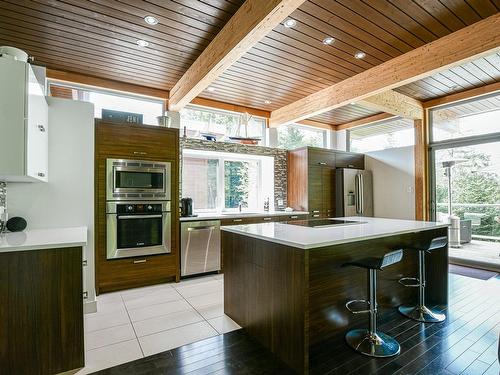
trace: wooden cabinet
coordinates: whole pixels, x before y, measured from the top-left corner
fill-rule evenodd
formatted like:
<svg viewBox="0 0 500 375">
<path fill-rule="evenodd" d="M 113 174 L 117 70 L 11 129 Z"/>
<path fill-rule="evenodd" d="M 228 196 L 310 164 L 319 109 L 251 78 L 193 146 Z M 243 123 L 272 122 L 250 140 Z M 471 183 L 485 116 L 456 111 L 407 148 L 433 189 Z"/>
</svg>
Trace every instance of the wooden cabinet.
<svg viewBox="0 0 500 375">
<path fill-rule="evenodd" d="M 335 164 L 336 168 L 344 168 L 365 169 L 365 161 L 364 154 L 354 153 L 349 152 L 335 151 L 336 160 Z"/>
<path fill-rule="evenodd" d="M 96 270 L 96 293 L 100 293 L 148 285 L 180 279 L 179 252 L 179 130 L 154 126 L 134 125 L 123 123 L 112 123 L 96 120 L 95 135 L 95 187 L 96 191 L 95 198 L 96 235 L 95 248 Z M 171 166 L 171 246 L 171 254 L 166 254 L 107 260 L 106 254 L 106 162 L 107 158 L 118 158 L 170 162 Z"/>
<path fill-rule="evenodd" d="M 0 180 L 15 182 L 48 181 L 48 107 L 42 86 L 38 82 L 30 65 L 26 63 L 5 58 L 0 58 L 0 135 Z"/>
<path fill-rule="evenodd" d="M 335 198 L 336 168 L 349 168 L 364 169 L 364 155 L 346 152 L 336 151 L 310 147 L 306 147 L 288 152 L 288 205 L 297 210 L 310 212 L 310 218 L 332 217 L 335 216 Z"/>
<path fill-rule="evenodd" d="M 84 343 L 82 261 L 82 247 L 77 247 L 6 252 L 0 253 L 0 312 L 0 374 L 25 374 L 52 375 L 84 367 Z"/>
</svg>

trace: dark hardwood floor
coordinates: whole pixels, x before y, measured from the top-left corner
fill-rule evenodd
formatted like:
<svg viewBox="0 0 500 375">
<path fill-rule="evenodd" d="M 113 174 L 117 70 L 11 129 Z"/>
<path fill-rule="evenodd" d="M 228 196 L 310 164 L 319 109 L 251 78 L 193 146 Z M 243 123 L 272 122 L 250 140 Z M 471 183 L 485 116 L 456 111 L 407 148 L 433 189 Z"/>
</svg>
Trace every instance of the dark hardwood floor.
<svg viewBox="0 0 500 375">
<path fill-rule="evenodd" d="M 312 350 L 310 374 L 385 374 L 412 375 L 416 374 L 449 375 L 455 374 L 472 375 L 500 375 L 499 359 L 500 307 L 500 277 L 485 281 L 457 275 L 450 274 L 450 304 L 447 321 L 440 324 L 422 324 L 405 319 L 395 311 L 381 311 L 379 329 L 396 337 L 401 345 L 401 355 L 386 359 L 374 359 L 359 355 L 346 346 L 343 341 L 333 342 L 323 342 Z M 269 352 L 246 334 L 244 329 L 191 344 L 132 362 L 101 371 L 95 374 L 145 375 L 160 374 L 287 374 L 293 373 Z"/>
</svg>

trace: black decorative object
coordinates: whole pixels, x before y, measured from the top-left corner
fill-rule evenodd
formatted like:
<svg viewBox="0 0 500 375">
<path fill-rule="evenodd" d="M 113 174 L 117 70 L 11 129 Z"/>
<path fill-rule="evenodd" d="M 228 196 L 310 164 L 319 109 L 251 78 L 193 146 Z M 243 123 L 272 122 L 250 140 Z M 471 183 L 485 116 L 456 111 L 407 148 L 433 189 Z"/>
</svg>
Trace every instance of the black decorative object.
<svg viewBox="0 0 500 375">
<path fill-rule="evenodd" d="M 112 122 L 122 122 L 134 124 L 143 124 L 143 115 L 141 114 L 127 112 L 111 110 L 107 109 L 102 109 L 102 120 Z"/>
<path fill-rule="evenodd" d="M 19 232 L 24 230 L 27 226 L 27 222 L 24 218 L 20 217 L 13 217 L 8 220 L 6 225 L 7 229 L 11 232 Z"/>
</svg>

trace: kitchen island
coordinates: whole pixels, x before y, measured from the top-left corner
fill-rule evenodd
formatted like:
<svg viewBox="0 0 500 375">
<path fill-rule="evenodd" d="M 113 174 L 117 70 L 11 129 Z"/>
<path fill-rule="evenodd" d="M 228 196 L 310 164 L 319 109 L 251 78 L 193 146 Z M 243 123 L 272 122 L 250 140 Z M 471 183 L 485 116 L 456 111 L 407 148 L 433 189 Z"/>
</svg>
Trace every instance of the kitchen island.
<svg viewBox="0 0 500 375">
<path fill-rule="evenodd" d="M 396 249 L 405 249 L 402 261 L 379 272 L 377 296 L 380 316 L 395 311 L 400 304 L 417 303 L 417 288 L 407 288 L 397 283 L 401 277 L 415 277 L 418 272 L 418 253 L 406 248 L 428 245 L 433 237 L 447 236 L 447 224 L 440 223 L 360 217 L 341 218 L 355 223 L 341 225 L 317 227 L 311 227 L 309 222 L 272 223 L 231 226 L 222 228 L 222 245 L 224 268 L 224 312 L 297 372 L 308 373 L 310 353 L 315 346 L 320 346 L 328 341 L 328 345 L 342 345 L 347 329 L 365 327 L 368 319 L 365 314 L 351 315 L 344 306 L 348 300 L 367 298 L 367 277 L 366 270 L 340 267 L 343 263 L 369 256 L 379 256 Z M 448 248 L 444 247 L 427 255 L 427 305 L 446 308 L 448 300 Z"/>
</svg>

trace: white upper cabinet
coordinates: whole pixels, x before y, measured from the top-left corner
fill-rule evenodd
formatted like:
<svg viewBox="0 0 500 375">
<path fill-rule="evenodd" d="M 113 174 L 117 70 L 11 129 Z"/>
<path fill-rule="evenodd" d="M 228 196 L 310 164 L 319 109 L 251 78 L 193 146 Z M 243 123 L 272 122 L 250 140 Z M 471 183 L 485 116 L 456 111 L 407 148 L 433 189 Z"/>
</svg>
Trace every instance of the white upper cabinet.
<svg viewBox="0 0 500 375">
<path fill-rule="evenodd" d="M 26 63 L 7 58 L 0 58 L 0 180 L 12 182 L 48 181 L 48 107 L 42 87 L 38 82 L 30 65 Z"/>
</svg>

